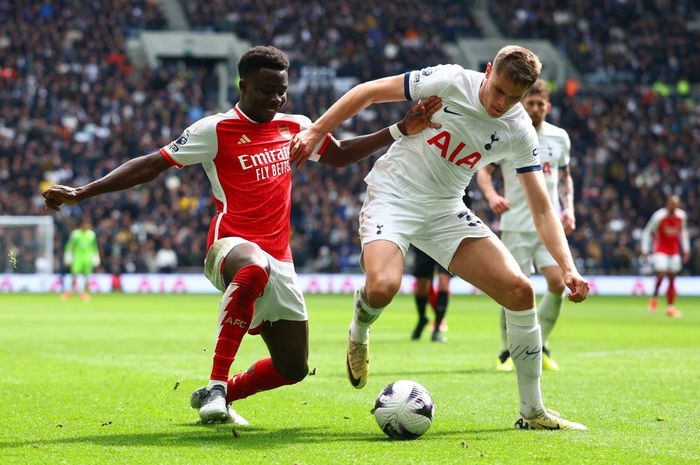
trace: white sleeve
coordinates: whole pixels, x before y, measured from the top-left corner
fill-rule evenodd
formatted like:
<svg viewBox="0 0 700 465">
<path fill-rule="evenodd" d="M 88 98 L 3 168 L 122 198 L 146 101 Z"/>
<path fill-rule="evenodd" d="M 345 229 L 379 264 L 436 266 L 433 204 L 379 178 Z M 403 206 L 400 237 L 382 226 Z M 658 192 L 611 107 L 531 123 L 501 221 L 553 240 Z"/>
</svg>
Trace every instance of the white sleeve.
<svg viewBox="0 0 700 465">
<path fill-rule="evenodd" d="M 407 100 L 417 101 L 434 95 L 443 96 L 445 90 L 452 82 L 457 75 L 464 71 L 463 67 L 453 64 L 448 65 L 438 65 L 404 73 L 404 93 Z"/>
<path fill-rule="evenodd" d="M 538 153 L 539 147 L 539 140 L 533 125 L 529 123 L 521 132 L 520 137 L 513 139 L 511 152 L 513 153 L 512 161 L 517 173 L 524 173 L 541 170 L 541 161 Z"/>
<path fill-rule="evenodd" d="M 660 210 L 653 214 L 649 221 L 645 227 L 642 232 L 641 245 L 641 251 L 644 255 L 650 253 L 651 247 L 652 237 L 658 228 L 662 217 L 664 213 Z"/>
<path fill-rule="evenodd" d="M 687 224 L 687 216 L 685 212 L 682 212 L 681 217 L 681 245 L 683 253 L 690 253 L 690 245 L 688 229 Z"/>
<path fill-rule="evenodd" d="M 219 120 L 213 116 L 209 116 L 196 122 L 189 127 L 174 141 L 160 149 L 160 153 L 172 164 L 179 168 L 185 166 L 213 160 L 216 156 L 218 149 L 218 140 L 216 131 L 216 127 Z"/>
<path fill-rule="evenodd" d="M 562 152 L 561 157 L 559 161 L 559 168 L 564 168 L 570 165 L 570 155 L 571 143 L 570 138 L 567 132 L 563 131 L 564 146 Z"/>
</svg>

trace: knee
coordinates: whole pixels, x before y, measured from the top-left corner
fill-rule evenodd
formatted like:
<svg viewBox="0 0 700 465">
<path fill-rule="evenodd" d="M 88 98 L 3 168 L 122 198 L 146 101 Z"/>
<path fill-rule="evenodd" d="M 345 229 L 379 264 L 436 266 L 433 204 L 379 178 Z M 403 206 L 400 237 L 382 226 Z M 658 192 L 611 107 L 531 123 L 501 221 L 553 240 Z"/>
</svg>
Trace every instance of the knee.
<svg viewBox="0 0 700 465">
<path fill-rule="evenodd" d="M 557 294 L 561 294 L 565 291 L 565 286 L 563 280 L 556 280 L 548 282 L 548 290 L 550 293 Z"/>
<path fill-rule="evenodd" d="M 505 297 L 503 305 L 510 310 L 526 310 L 535 307 L 535 294 L 531 282 L 523 275 L 517 278 L 512 284 Z"/>
<path fill-rule="evenodd" d="M 278 362 L 273 362 L 276 369 L 281 375 L 293 383 L 297 383 L 303 380 L 307 375 L 309 371 L 308 365 L 306 360 L 294 360 L 289 359 Z"/>
<path fill-rule="evenodd" d="M 261 249 L 257 245 L 250 243 L 244 243 L 233 248 L 225 257 L 223 267 L 223 274 L 225 282 L 228 285 L 238 271 L 242 268 L 249 265 L 256 265 L 266 270 L 269 275 L 270 271 L 270 264 L 266 256 Z"/>
<path fill-rule="evenodd" d="M 400 288 L 400 281 L 396 282 L 387 275 L 379 275 L 371 277 L 368 275 L 365 285 L 365 291 L 369 305 L 375 308 L 382 308 L 387 306 L 392 300 Z"/>
</svg>

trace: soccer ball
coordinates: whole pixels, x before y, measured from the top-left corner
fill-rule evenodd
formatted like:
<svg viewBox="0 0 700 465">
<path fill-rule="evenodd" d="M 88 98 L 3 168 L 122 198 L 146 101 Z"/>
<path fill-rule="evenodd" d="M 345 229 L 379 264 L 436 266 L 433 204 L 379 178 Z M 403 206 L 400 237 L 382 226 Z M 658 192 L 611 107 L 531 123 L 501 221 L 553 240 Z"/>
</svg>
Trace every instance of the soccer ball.
<svg viewBox="0 0 700 465">
<path fill-rule="evenodd" d="M 410 380 L 399 380 L 388 385 L 382 390 L 376 400 L 372 411 L 379 426 L 389 437 L 396 439 L 415 439 L 425 433 L 431 426 L 435 408 L 433 401 L 429 393 L 422 385 Z"/>
</svg>

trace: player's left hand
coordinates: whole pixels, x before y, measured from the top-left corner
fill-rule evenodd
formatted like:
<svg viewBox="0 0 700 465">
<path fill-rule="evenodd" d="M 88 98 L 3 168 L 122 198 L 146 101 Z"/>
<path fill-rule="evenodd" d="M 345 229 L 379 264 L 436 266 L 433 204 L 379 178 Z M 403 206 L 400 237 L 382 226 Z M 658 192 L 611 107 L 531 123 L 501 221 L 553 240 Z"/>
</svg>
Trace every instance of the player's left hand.
<svg viewBox="0 0 700 465">
<path fill-rule="evenodd" d="M 400 131 L 405 135 L 411 135 L 416 134 L 427 128 L 440 128 L 442 124 L 431 122 L 430 117 L 442 107 L 442 100 L 436 96 L 431 96 L 415 104 L 406 114 L 402 120 L 397 123 Z"/>
<path fill-rule="evenodd" d="M 570 235 L 576 228 L 576 222 L 574 214 L 571 210 L 567 209 L 562 211 L 561 220 L 564 231 L 566 235 Z"/>
<path fill-rule="evenodd" d="M 41 193 L 45 200 L 46 207 L 58 211 L 63 204 L 73 204 L 79 201 L 76 189 L 69 186 L 59 185 L 55 185 Z"/>
<path fill-rule="evenodd" d="M 587 281 L 576 271 L 570 271 L 565 273 L 564 280 L 566 287 L 571 291 L 567 297 L 571 302 L 577 303 L 585 300 L 589 292 L 589 286 Z"/>
<path fill-rule="evenodd" d="M 682 260 L 683 264 L 685 264 L 689 262 L 690 258 L 690 252 L 688 251 L 684 251 L 682 256 Z"/>
</svg>

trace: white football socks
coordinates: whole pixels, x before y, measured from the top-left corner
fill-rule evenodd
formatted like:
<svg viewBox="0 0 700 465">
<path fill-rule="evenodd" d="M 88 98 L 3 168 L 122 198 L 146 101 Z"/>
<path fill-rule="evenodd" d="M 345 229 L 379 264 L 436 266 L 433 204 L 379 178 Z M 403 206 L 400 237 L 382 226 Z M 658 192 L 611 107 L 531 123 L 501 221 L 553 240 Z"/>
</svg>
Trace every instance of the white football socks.
<svg viewBox="0 0 700 465">
<path fill-rule="evenodd" d="M 207 386 L 207 390 L 210 390 L 213 386 L 218 385 L 223 387 L 225 392 L 226 392 L 227 388 L 227 382 L 225 381 L 214 380 L 210 380 Z"/>
<path fill-rule="evenodd" d="M 354 294 L 354 314 L 353 319 L 350 325 L 350 340 L 354 342 L 365 343 L 369 337 L 369 329 L 372 323 L 377 320 L 384 308 L 375 308 L 370 306 L 367 302 L 364 285 L 361 288 L 356 290 Z"/>
<path fill-rule="evenodd" d="M 563 306 L 563 293 L 553 293 L 548 291 L 544 295 L 540 303 L 538 311 L 538 319 L 541 325 L 542 341 L 546 345 L 550 334 L 557 321 Z"/>
<path fill-rule="evenodd" d="M 518 386 L 520 397 L 520 413 L 526 418 L 531 418 L 543 414 L 545 410 L 541 394 L 540 383 L 540 378 L 542 371 L 542 343 L 540 329 L 535 308 L 523 311 L 512 311 L 505 308 L 505 314 L 509 343 L 510 353 L 516 368 Z"/>
</svg>

